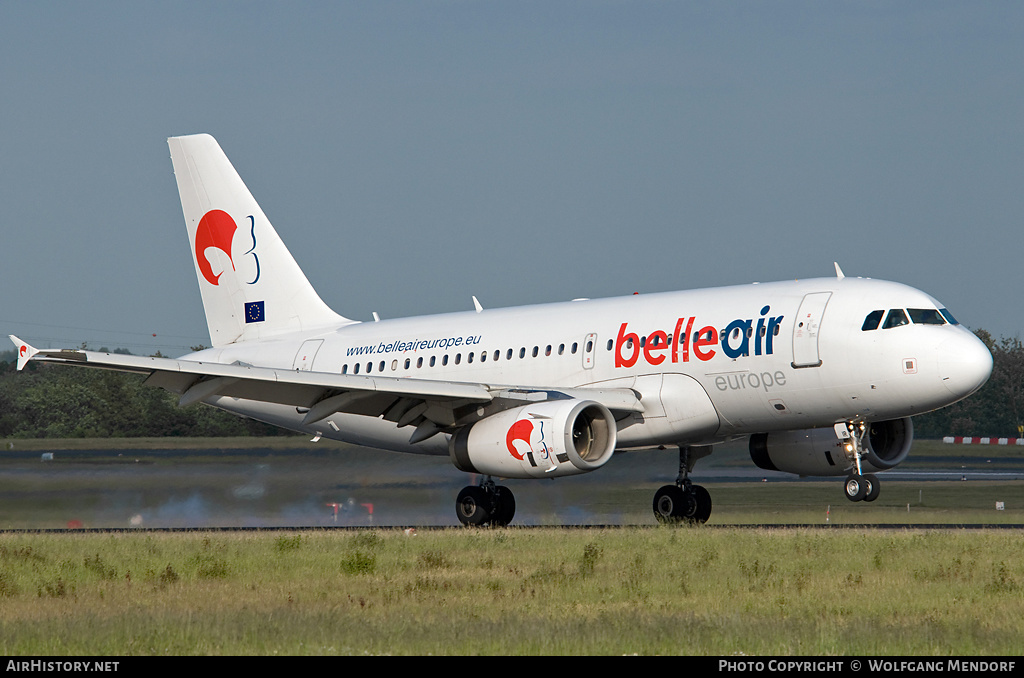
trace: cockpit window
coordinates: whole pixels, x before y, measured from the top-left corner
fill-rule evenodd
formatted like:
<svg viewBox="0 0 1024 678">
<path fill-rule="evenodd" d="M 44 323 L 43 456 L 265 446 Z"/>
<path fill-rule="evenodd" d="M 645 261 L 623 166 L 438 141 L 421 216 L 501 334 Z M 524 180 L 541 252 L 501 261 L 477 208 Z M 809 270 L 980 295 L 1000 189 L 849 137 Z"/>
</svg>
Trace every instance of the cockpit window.
<svg viewBox="0 0 1024 678">
<path fill-rule="evenodd" d="M 945 321 L 939 311 L 935 309 L 917 309 L 911 308 L 907 309 L 911 319 L 914 324 L 921 324 L 944 325 Z"/>
<path fill-rule="evenodd" d="M 862 331 L 869 331 L 877 329 L 881 321 L 884 314 L 884 310 L 875 310 L 867 315 L 862 326 Z"/>
<path fill-rule="evenodd" d="M 948 310 L 943 308 L 939 311 L 949 324 L 953 325 L 957 325 L 959 324 Z"/>
<path fill-rule="evenodd" d="M 883 329 L 887 329 L 909 324 L 909 321 L 906 314 L 903 309 L 891 309 L 888 314 L 884 323 Z"/>
</svg>

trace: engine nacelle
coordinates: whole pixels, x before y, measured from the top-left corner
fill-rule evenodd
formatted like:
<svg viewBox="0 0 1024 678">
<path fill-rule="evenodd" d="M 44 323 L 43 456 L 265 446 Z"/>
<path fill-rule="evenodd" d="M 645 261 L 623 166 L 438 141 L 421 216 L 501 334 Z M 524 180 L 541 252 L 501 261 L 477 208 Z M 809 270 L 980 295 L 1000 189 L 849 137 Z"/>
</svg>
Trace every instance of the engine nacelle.
<svg viewBox="0 0 1024 678">
<path fill-rule="evenodd" d="M 597 402 L 569 399 L 542 402 L 501 412 L 461 429 L 450 439 L 449 452 L 454 465 L 462 471 L 508 478 L 542 478 L 582 474 L 600 468 L 612 457 L 616 442 L 616 423 L 609 410 Z"/>
<path fill-rule="evenodd" d="M 849 456 L 832 428 L 822 428 L 757 434 L 751 435 L 749 446 L 751 458 L 758 467 L 767 470 L 775 470 L 805 476 L 826 476 L 847 475 L 853 464 L 853 457 Z M 864 472 L 880 471 L 895 467 L 905 459 L 910 450 L 913 438 L 913 429 L 911 418 L 907 418 L 870 423 L 864 442 L 866 450 L 861 462 Z"/>
</svg>

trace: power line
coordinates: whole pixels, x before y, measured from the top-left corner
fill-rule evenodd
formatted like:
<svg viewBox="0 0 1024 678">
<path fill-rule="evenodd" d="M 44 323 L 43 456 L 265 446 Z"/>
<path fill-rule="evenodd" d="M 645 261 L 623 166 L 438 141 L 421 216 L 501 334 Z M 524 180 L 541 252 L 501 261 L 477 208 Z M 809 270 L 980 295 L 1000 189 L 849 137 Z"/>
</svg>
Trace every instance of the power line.
<svg viewBox="0 0 1024 678">
<path fill-rule="evenodd" d="M 109 328 L 90 328 L 30 322 L 18 320 L 12 320 L 4 318 L 0 318 L 0 324 L 8 324 L 15 327 L 22 326 L 28 326 L 41 327 L 66 331 L 72 330 L 77 331 L 97 332 L 107 334 L 112 334 L 136 336 L 158 336 L 154 333 L 148 333 L 136 331 L 121 330 Z M 161 334 L 158 335 L 163 338 L 180 339 L 190 342 L 195 342 L 195 336 Z"/>
</svg>

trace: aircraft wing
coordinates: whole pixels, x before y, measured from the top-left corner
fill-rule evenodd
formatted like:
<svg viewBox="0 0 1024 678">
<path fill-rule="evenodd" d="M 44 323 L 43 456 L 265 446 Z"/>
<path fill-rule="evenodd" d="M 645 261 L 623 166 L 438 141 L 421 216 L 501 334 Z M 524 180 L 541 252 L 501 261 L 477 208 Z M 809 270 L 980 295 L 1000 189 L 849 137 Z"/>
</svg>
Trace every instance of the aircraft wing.
<svg viewBox="0 0 1024 678">
<path fill-rule="evenodd" d="M 218 396 L 224 396 L 293 406 L 305 415 L 302 424 L 312 424 L 338 412 L 386 418 L 402 426 L 416 424 L 422 440 L 447 427 L 460 426 L 477 420 L 480 406 L 486 406 L 486 413 L 543 400 L 575 398 L 597 401 L 618 415 L 645 411 L 637 393 L 631 389 L 545 388 L 374 376 L 350 375 L 260 367 L 243 364 L 221 364 L 175 359 L 114 354 L 74 349 L 39 350 L 11 335 L 18 352 L 18 370 L 31 361 L 68 364 L 142 374 L 146 385 L 160 387 L 179 395 L 179 405 L 184 406 Z"/>
</svg>

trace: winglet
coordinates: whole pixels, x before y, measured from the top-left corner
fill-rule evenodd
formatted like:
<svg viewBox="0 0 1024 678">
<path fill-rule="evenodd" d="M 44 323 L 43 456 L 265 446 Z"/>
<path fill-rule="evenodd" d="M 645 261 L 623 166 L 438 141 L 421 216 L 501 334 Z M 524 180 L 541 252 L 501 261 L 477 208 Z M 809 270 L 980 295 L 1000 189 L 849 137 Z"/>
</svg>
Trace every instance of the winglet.
<svg viewBox="0 0 1024 678">
<path fill-rule="evenodd" d="M 40 351 L 13 335 L 9 335 L 9 337 L 17 348 L 18 353 L 17 370 L 21 371 L 29 360 Z"/>
<path fill-rule="evenodd" d="M 838 263 L 834 262 L 835 269 L 837 278 L 840 279 L 846 278 Z"/>
</svg>

